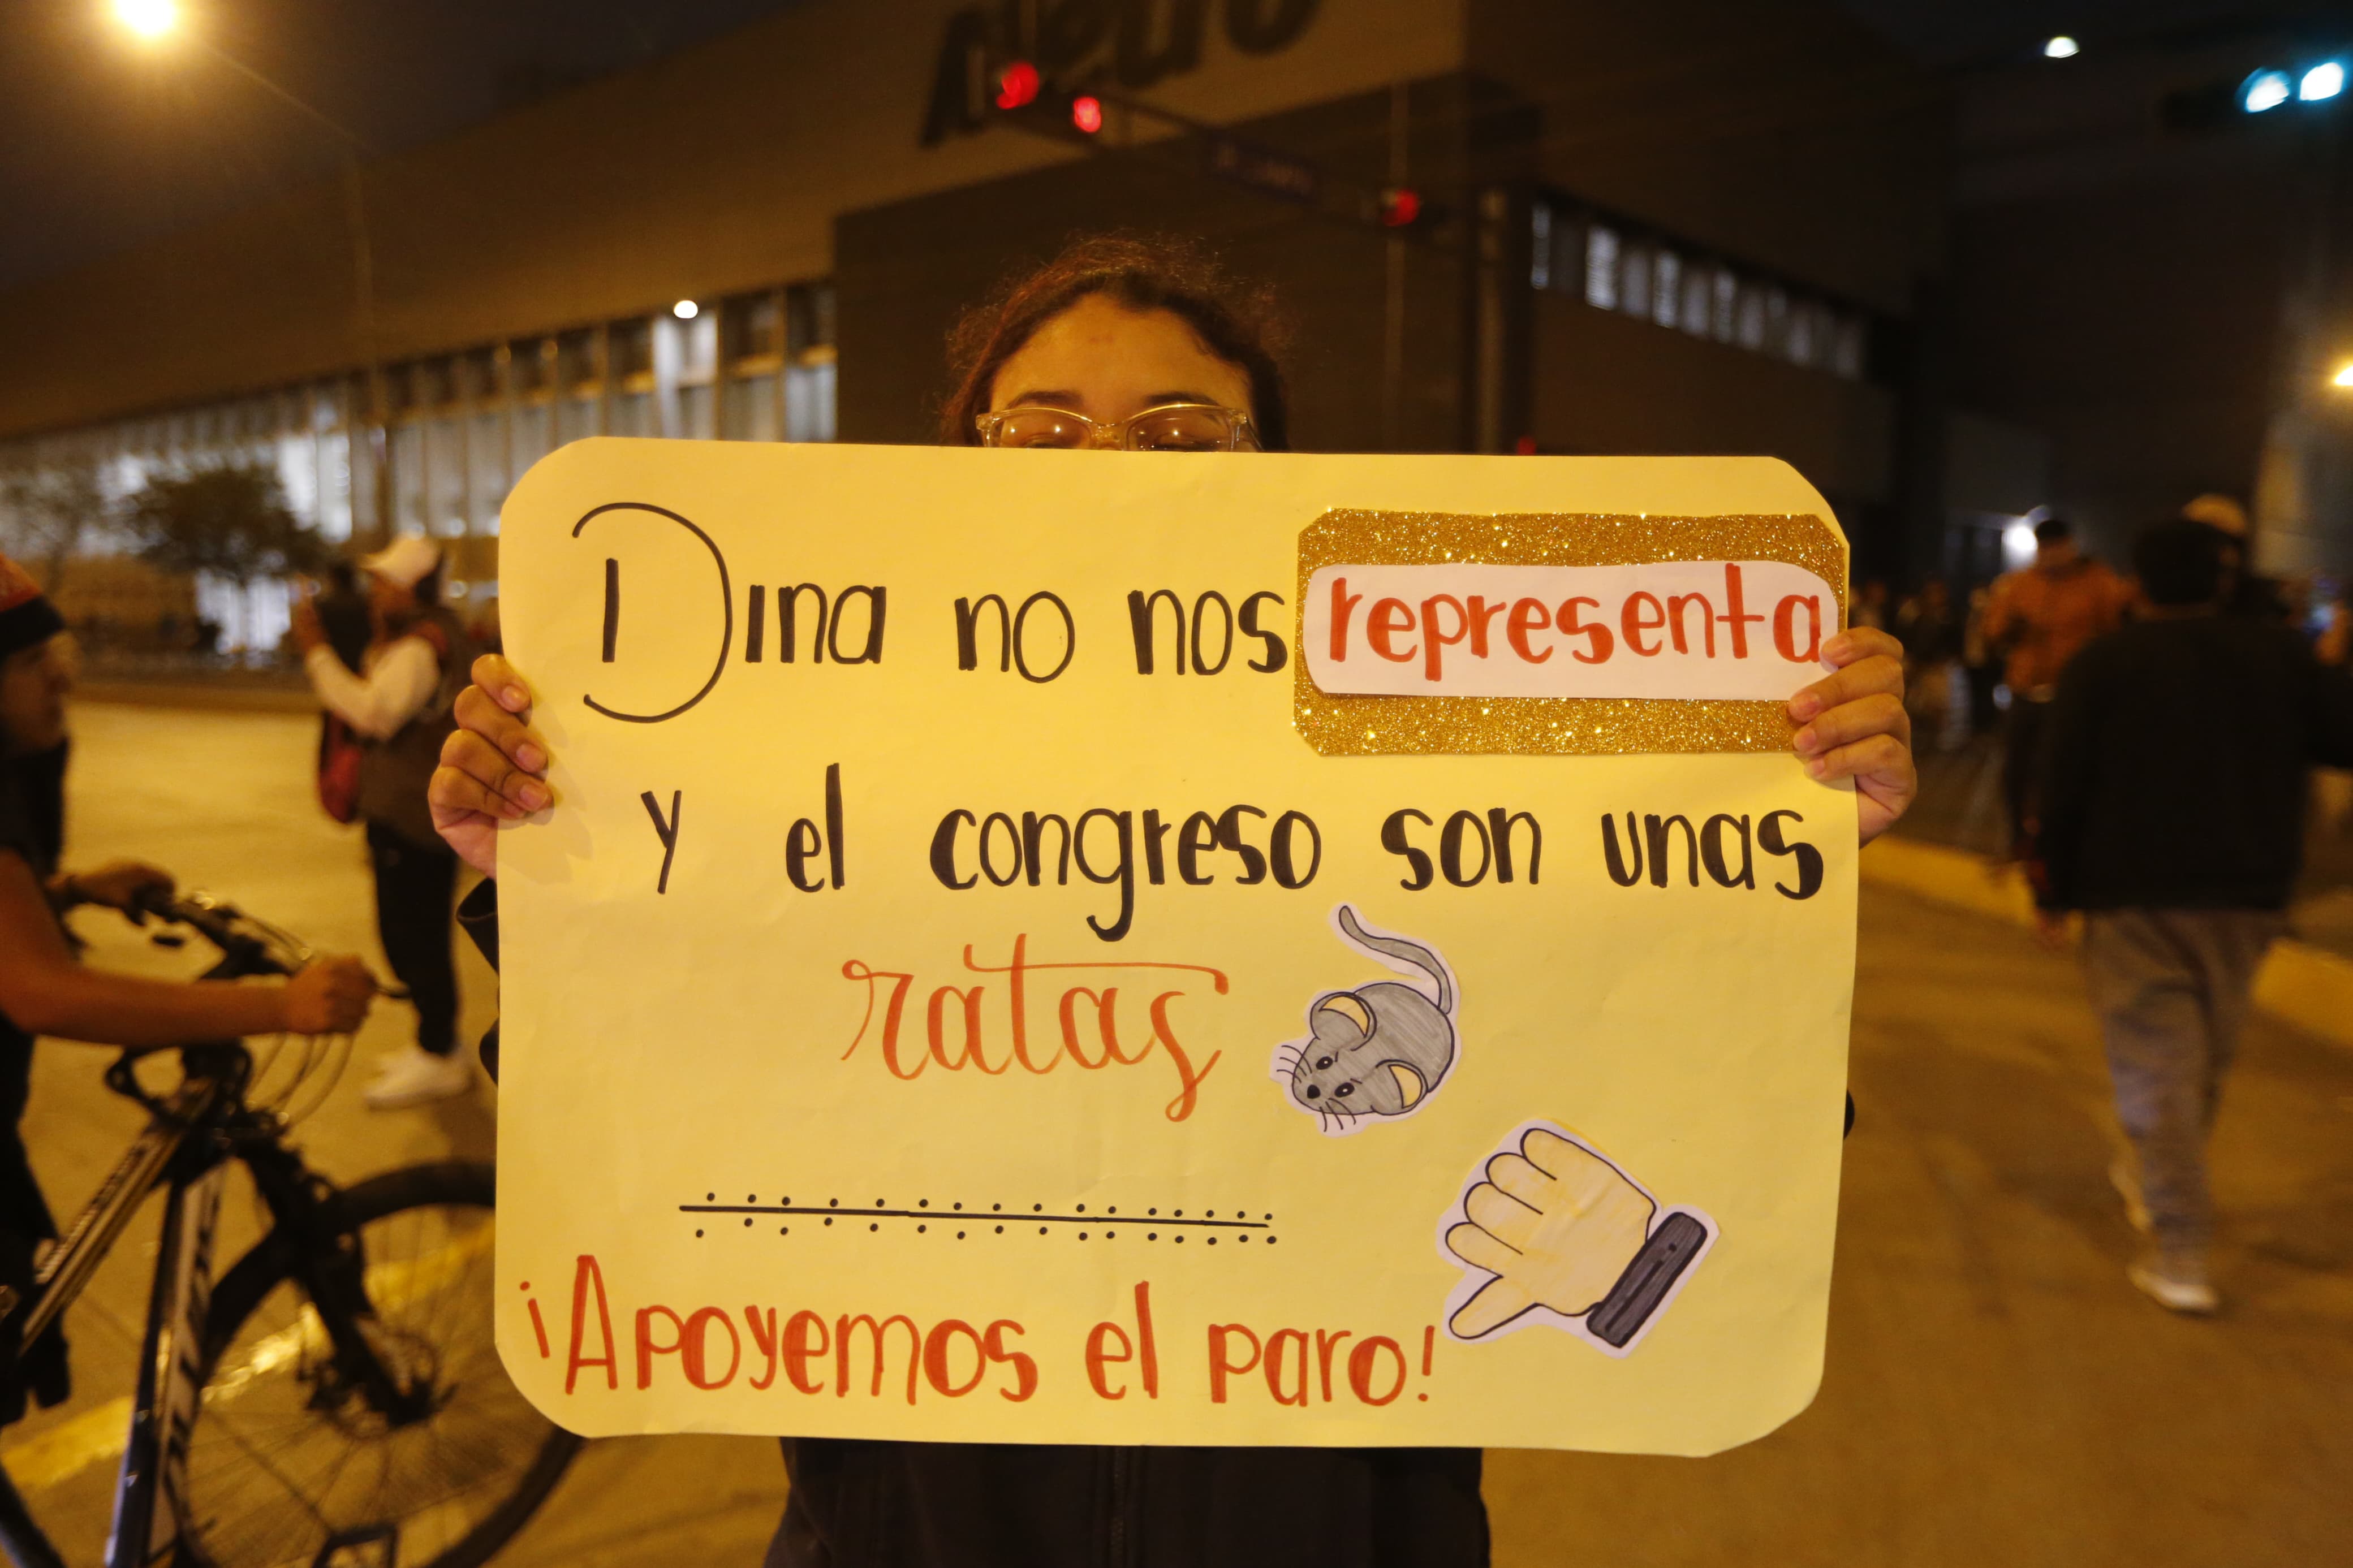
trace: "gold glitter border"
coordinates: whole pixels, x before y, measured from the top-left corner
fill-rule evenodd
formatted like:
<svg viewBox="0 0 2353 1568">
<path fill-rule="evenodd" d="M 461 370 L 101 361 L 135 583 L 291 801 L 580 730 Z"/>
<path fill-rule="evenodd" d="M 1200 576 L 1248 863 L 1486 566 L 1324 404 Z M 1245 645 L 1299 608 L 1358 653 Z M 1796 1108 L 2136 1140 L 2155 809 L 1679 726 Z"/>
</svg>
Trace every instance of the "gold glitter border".
<svg viewBox="0 0 2353 1568">
<path fill-rule="evenodd" d="M 1838 596 L 1840 626 L 1846 623 L 1848 549 L 1837 528 L 1815 514 L 1666 515 L 1537 513 L 1473 515 L 1335 509 L 1305 526 L 1299 538 L 1293 721 L 1300 735 L 1321 755 L 1676 753 L 1781 751 L 1791 730 L 1783 705 L 1776 701 L 1366 695 L 1331 694 L 1315 688 L 1309 674 L 1303 637 L 1307 591 L 1313 573 L 1329 564 L 1419 564 L 1451 561 L 1488 564 L 1596 566 L 1685 560 L 1771 560 L 1800 566 L 1830 584 Z"/>
</svg>

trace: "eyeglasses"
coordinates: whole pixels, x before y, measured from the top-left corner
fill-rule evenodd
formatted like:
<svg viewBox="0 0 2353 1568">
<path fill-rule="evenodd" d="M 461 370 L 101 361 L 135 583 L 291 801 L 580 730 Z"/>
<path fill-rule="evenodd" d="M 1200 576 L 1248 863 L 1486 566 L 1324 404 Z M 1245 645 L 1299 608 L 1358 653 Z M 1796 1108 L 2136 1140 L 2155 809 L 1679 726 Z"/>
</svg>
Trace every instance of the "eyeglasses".
<svg viewBox="0 0 2353 1568">
<path fill-rule="evenodd" d="M 974 419 L 983 447 L 1018 448 L 1080 449 L 1098 447 L 1128 451 L 1229 451 L 1259 449 L 1259 440 L 1250 414 L 1239 409 L 1208 404 L 1171 404 L 1151 408 L 1117 422 L 1099 422 L 1071 411 L 1042 406 L 1028 406 L 982 413 Z"/>
</svg>

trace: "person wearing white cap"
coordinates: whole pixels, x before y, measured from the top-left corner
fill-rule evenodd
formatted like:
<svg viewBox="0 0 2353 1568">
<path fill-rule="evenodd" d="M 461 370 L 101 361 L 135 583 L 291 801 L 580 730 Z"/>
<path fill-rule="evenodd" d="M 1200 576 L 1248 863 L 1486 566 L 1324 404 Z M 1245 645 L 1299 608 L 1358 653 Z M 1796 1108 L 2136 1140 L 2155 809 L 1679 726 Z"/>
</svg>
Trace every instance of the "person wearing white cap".
<svg viewBox="0 0 2353 1568">
<path fill-rule="evenodd" d="M 390 1110 L 462 1094 L 472 1086 L 472 1071 L 458 1048 L 458 992 L 451 942 L 458 860 L 435 834 L 424 798 L 472 652 L 458 620 L 438 604 L 443 562 L 441 547 L 425 537 L 405 536 L 363 560 L 376 634 L 356 675 L 337 657 L 307 599 L 297 605 L 293 626 L 314 691 L 363 741 L 358 798 L 374 873 L 379 936 L 393 972 L 408 990 L 418 1017 L 416 1042 L 384 1058 L 364 1097 L 373 1109 Z"/>
</svg>

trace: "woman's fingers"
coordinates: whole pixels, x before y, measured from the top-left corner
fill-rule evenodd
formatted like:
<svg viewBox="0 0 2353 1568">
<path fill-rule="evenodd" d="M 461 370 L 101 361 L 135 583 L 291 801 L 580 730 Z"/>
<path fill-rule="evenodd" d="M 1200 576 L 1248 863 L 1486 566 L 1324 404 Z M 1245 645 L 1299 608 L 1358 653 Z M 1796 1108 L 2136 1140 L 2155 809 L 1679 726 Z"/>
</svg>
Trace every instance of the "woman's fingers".
<svg viewBox="0 0 2353 1568">
<path fill-rule="evenodd" d="M 1909 744 L 1893 735 L 1882 733 L 1831 750 L 1808 765 L 1810 773 L 1826 782 L 1852 778 L 1856 792 L 1860 843 L 1867 844 L 1900 818 L 1916 795 L 1919 781 Z"/>
<path fill-rule="evenodd" d="M 532 701 L 528 685 L 501 654 L 491 653 L 480 656 L 470 669 L 473 685 L 491 696 L 502 709 L 520 716 L 526 716 Z"/>
<path fill-rule="evenodd" d="M 1803 724 L 1824 711 L 1869 695 L 1884 693 L 1901 700 L 1905 687 L 1900 646 L 1894 639 L 1867 629 L 1853 636 L 1869 636 L 1894 651 L 1875 651 L 1852 660 L 1793 696 L 1787 708 L 1791 721 Z"/>
<path fill-rule="evenodd" d="M 1908 752 L 1911 734 L 1910 717 L 1899 697 L 1884 692 L 1876 692 L 1858 697 L 1828 709 L 1792 736 L 1792 748 L 1809 763 L 1809 773 L 1818 778 L 1841 776 L 1824 772 L 1820 765 L 1828 754 L 1848 745 L 1873 737 L 1891 737 Z"/>
<path fill-rule="evenodd" d="M 440 763 L 428 788 L 428 801 L 438 810 L 473 810 L 514 819 L 547 806 L 553 799 L 549 787 L 541 779 L 513 765 L 506 753 L 477 733 L 462 729 L 452 731 L 442 745 Z"/>
<path fill-rule="evenodd" d="M 459 727 L 458 733 L 473 735 L 497 750 L 516 767 L 532 773 L 544 773 L 549 760 L 545 745 L 525 723 L 479 684 L 460 690 L 454 706 L 454 716 Z"/>
</svg>

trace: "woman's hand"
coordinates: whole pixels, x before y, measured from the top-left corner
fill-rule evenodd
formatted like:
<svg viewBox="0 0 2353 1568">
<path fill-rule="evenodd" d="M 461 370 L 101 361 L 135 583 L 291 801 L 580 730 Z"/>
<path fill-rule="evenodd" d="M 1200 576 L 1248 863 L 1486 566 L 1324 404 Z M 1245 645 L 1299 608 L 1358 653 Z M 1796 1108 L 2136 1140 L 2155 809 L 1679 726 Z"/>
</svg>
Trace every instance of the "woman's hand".
<svg viewBox="0 0 2353 1568">
<path fill-rule="evenodd" d="M 457 698 L 453 712 L 459 727 L 446 741 L 427 795 L 436 831 L 466 863 L 486 876 L 496 876 L 496 835 L 499 822 L 518 820 L 549 805 L 554 798 L 543 779 L 549 758 L 545 744 L 527 727 L 531 699 L 526 684 L 501 656 L 490 653 L 474 661 L 471 683 Z"/>
<path fill-rule="evenodd" d="M 350 956 L 321 958 L 294 975 L 283 989 L 284 1027 L 289 1032 L 311 1036 L 355 1033 L 365 1017 L 376 991 L 376 981 L 361 959 Z"/>
<path fill-rule="evenodd" d="M 1911 721 L 1904 703 L 1903 647 L 1895 638 L 1882 630 L 1856 626 L 1828 639 L 1821 649 L 1825 661 L 1835 667 L 1832 674 L 1799 692 L 1787 705 L 1790 720 L 1800 726 L 1792 738 L 1792 749 L 1805 761 L 1810 776 L 1825 782 L 1852 777 L 1858 795 L 1860 842 L 1867 844 L 1901 816 L 1916 795 L 1918 781 L 1911 748 Z"/>
<path fill-rule="evenodd" d="M 144 923 L 145 914 L 139 905 L 146 898 L 170 899 L 175 891 L 175 880 L 167 870 L 133 859 L 111 862 L 95 870 L 72 873 L 65 879 L 67 891 L 75 902 L 102 905 L 121 910 L 136 922 Z"/>
</svg>

